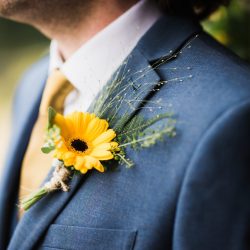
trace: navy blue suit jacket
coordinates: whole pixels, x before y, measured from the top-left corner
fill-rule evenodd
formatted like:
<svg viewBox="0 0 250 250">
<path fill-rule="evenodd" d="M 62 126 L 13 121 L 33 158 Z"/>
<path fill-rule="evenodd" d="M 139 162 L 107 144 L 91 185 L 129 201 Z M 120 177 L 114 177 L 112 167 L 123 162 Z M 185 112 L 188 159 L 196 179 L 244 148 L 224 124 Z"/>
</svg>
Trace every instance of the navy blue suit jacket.
<svg viewBox="0 0 250 250">
<path fill-rule="evenodd" d="M 128 67 L 131 71 L 131 77 L 144 68 L 152 69 L 141 80 L 137 88 L 128 88 L 127 95 L 131 100 L 143 84 L 142 99 L 136 104 L 137 108 L 144 105 L 137 113 L 148 117 L 166 112 L 171 107 L 177 120 L 177 137 L 159 142 L 152 147 L 139 151 L 127 150 L 128 157 L 134 160 L 136 166 L 130 170 L 120 167 L 115 171 L 109 171 L 103 174 L 93 171 L 87 175 L 74 177 L 70 184 L 71 188 L 68 193 L 56 192 L 46 197 L 29 210 L 18 224 L 17 217 L 17 198 L 21 163 L 27 146 L 32 128 L 37 117 L 38 109 L 48 69 L 48 58 L 43 59 L 32 67 L 25 76 L 18 88 L 14 103 L 14 116 L 13 133 L 8 154 L 8 158 L 0 189 L 0 249 L 20 250 L 39 249 L 63 249 L 114 250 L 121 249 L 150 250 L 154 249 L 195 250 L 242 250 L 249 249 L 250 239 L 250 84 L 250 72 L 246 64 L 203 32 L 198 24 L 192 21 L 177 17 L 165 16 L 158 21 L 143 37 L 129 56 Z M 150 112 L 150 104 L 163 99 L 165 105 Z M 121 113 L 128 107 L 124 104 Z M 136 114 L 131 111 L 130 119 Z M 164 63 L 160 63 L 159 59 L 164 59 Z"/>
</svg>

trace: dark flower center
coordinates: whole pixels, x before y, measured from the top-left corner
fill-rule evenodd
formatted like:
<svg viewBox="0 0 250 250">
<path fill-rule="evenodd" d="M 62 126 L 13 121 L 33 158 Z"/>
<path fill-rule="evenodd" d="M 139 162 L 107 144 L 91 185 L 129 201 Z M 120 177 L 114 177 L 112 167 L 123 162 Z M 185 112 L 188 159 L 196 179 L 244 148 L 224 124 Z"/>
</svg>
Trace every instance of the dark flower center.
<svg viewBox="0 0 250 250">
<path fill-rule="evenodd" d="M 71 144 L 72 148 L 73 148 L 77 151 L 82 152 L 86 151 L 88 148 L 87 143 L 86 143 L 83 141 L 79 139 L 76 139 L 72 141 Z"/>
</svg>

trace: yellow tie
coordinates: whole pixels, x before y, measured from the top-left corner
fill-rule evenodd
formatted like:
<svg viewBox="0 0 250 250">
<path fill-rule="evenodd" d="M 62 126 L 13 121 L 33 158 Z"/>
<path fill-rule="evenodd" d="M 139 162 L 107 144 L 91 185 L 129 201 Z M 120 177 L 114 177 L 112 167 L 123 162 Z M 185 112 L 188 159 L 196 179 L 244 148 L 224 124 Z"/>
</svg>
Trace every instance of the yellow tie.
<svg viewBox="0 0 250 250">
<path fill-rule="evenodd" d="M 38 118 L 33 128 L 27 150 L 25 154 L 24 159 L 22 164 L 20 184 L 19 198 L 21 199 L 35 190 L 39 187 L 51 168 L 52 159 L 51 155 L 46 155 L 41 152 L 41 147 L 44 143 L 44 134 L 48 119 L 48 114 L 47 114 L 49 106 L 53 107 L 56 111 L 62 113 L 65 99 L 68 93 L 73 90 L 73 86 L 59 70 L 55 70 L 49 77 L 46 84 L 43 94 L 40 107 L 39 112 Z"/>
</svg>

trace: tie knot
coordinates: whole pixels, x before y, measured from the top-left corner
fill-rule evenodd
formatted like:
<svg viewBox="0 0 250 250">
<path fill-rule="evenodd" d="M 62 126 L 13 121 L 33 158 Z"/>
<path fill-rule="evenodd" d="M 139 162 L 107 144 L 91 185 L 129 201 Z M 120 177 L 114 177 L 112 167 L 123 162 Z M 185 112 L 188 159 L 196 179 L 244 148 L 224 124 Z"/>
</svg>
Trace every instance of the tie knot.
<svg viewBox="0 0 250 250">
<path fill-rule="evenodd" d="M 61 113 L 63 112 L 64 102 L 66 97 L 69 93 L 71 91 L 74 89 L 72 85 L 65 76 L 60 70 L 54 70 L 50 75 L 47 80 L 43 94 L 41 103 L 40 108 L 40 114 L 46 114 L 49 106 L 53 107 L 56 111 Z"/>
</svg>

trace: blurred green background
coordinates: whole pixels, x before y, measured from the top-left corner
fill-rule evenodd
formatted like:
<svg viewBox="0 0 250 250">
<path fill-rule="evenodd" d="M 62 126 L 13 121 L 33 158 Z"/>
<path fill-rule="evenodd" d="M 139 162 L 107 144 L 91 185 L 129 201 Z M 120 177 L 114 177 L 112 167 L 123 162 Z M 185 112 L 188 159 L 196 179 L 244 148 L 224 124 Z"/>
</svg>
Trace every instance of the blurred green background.
<svg viewBox="0 0 250 250">
<path fill-rule="evenodd" d="M 48 52 L 49 42 L 46 38 L 30 27 L 2 19 L 0 19 L 0 149 L 0 174 L 2 168 L 3 162 L 7 152 L 8 138 L 11 132 L 10 125 L 11 102 L 16 84 L 22 73 L 27 67 L 46 53 Z M 241 57 L 250 62 L 250 0 L 233 0 L 228 8 L 223 7 L 206 20 L 203 23 L 204 28 L 218 40 L 230 48 Z"/>
</svg>

